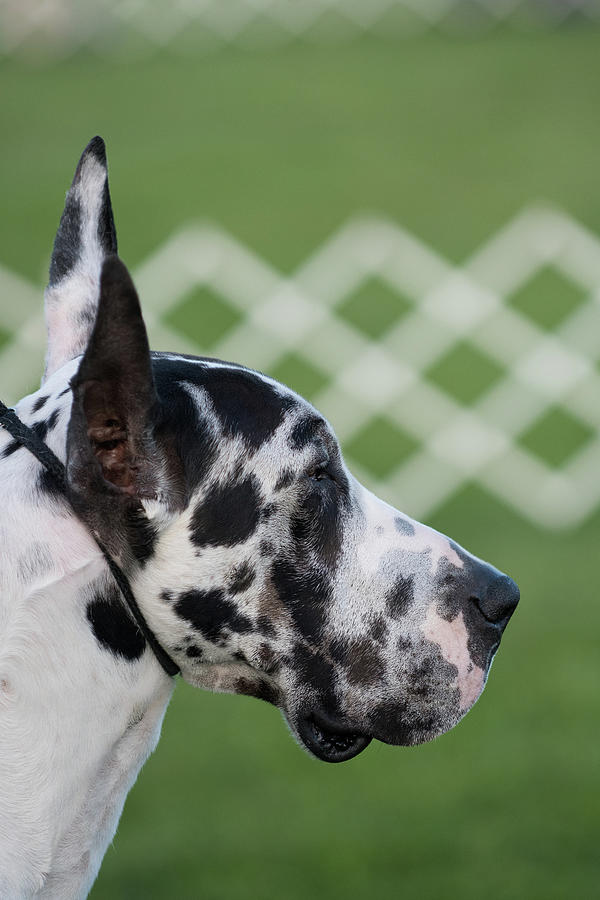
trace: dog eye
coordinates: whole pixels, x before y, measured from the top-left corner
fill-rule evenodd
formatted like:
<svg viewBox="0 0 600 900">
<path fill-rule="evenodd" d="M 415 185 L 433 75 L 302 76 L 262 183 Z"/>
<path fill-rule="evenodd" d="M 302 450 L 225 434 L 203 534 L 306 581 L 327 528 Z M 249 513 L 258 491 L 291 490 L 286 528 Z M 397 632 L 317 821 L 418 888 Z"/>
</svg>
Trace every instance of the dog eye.
<svg viewBox="0 0 600 900">
<path fill-rule="evenodd" d="M 324 464 L 316 467 L 309 472 L 308 475 L 312 480 L 318 481 L 329 480 L 334 481 L 333 477 L 327 468 L 328 464 Z"/>
</svg>

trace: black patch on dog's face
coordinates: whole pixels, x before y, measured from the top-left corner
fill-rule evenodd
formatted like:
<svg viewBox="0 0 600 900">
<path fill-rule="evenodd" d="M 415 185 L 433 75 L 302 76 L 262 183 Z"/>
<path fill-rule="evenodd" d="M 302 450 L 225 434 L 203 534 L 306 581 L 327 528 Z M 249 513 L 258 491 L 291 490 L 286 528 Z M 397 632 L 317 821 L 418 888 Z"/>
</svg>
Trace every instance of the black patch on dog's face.
<svg viewBox="0 0 600 900">
<path fill-rule="evenodd" d="M 196 546 L 233 546 L 246 540 L 254 533 L 260 520 L 260 499 L 255 477 L 250 476 L 232 485 L 215 485 L 198 504 L 192 516 L 190 527 L 191 539 Z"/>
<path fill-rule="evenodd" d="M 293 470 L 288 468 L 283 470 L 282 471 L 276 484 L 274 490 L 278 492 L 292 484 L 296 476 Z"/>
<path fill-rule="evenodd" d="M 315 649 L 304 644 L 299 643 L 293 648 L 291 653 L 284 659 L 284 663 L 294 674 L 294 678 L 297 684 L 301 685 L 302 693 L 310 698 L 308 712 L 317 707 L 327 714 L 333 716 L 340 712 L 340 704 L 335 692 L 337 683 L 335 664 L 322 653 Z"/>
<path fill-rule="evenodd" d="M 245 591 L 251 586 L 255 579 L 256 575 L 255 569 L 247 561 L 233 569 L 228 586 L 229 592 L 234 595 Z"/>
<path fill-rule="evenodd" d="M 234 692 L 241 695 L 250 696 L 272 704 L 276 704 L 278 699 L 278 694 L 275 688 L 264 679 L 255 679 L 245 678 L 242 676 L 236 680 L 234 687 Z"/>
<path fill-rule="evenodd" d="M 317 415 L 310 414 L 303 417 L 294 427 L 290 435 L 290 445 L 295 450 L 300 450 L 307 446 L 313 440 L 316 431 L 323 423 L 322 418 Z"/>
<path fill-rule="evenodd" d="M 378 615 L 369 625 L 369 636 L 378 643 L 383 644 L 388 633 L 388 625 L 385 619 L 382 615 Z"/>
<path fill-rule="evenodd" d="M 175 605 L 175 610 L 180 617 L 185 619 L 208 641 L 217 643 L 223 638 L 226 628 L 233 633 L 242 634 L 250 632 L 253 628 L 252 623 L 248 617 L 239 612 L 235 604 L 225 598 L 224 591 L 216 589 L 208 591 L 190 590 L 180 595 Z"/>
<path fill-rule="evenodd" d="M 171 445 L 183 470 L 186 494 L 193 492 L 205 479 L 217 457 L 218 445 L 211 427 L 188 392 L 174 378 L 175 362 L 153 354 L 153 372 L 157 392 L 162 404 L 163 420 L 162 429 L 166 439 L 163 443 L 167 446 Z M 184 360 L 179 367 L 180 375 L 188 377 L 200 368 Z"/>
<path fill-rule="evenodd" d="M 304 479 L 305 483 L 303 495 L 298 501 L 290 522 L 290 532 L 294 546 L 294 556 L 303 560 L 314 558 L 330 570 L 335 567 L 341 547 L 343 536 L 340 491 L 334 481 L 328 478 L 320 480 L 308 477 Z"/>
<path fill-rule="evenodd" d="M 263 443 L 271 438 L 275 431 L 281 425 L 284 414 L 297 404 L 293 397 L 280 394 L 270 385 L 258 376 L 243 370 L 224 370 L 219 371 L 218 378 L 207 378 L 202 386 L 208 392 L 225 434 L 230 437 L 241 436 L 251 450 L 257 450 Z"/>
<path fill-rule="evenodd" d="M 345 670 L 349 683 L 358 686 L 367 686 L 375 683 L 383 678 L 386 667 L 379 649 L 374 642 L 366 638 L 356 639 L 350 641 L 339 638 L 330 643 L 329 652 L 334 660 Z"/>
<path fill-rule="evenodd" d="M 263 443 L 271 438 L 289 410 L 296 406 L 298 401 L 291 395 L 279 390 L 255 373 L 229 363 L 213 367 L 208 359 L 179 358 L 173 359 L 154 353 L 155 378 L 160 396 L 165 396 L 174 383 L 188 383 L 206 391 L 225 438 L 240 437 L 252 453 L 258 450 Z"/>
<path fill-rule="evenodd" d="M 116 587 L 111 586 L 102 593 L 98 593 L 87 603 L 86 614 L 97 641 L 105 648 L 117 656 L 130 661 L 134 661 L 140 658 L 144 651 L 146 646 L 145 638 L 129 615 L 125 610 Z"/>
<path fill-rule="evenodd" d="M 279 557 L 273 564 L 271 572 L 272 581 L 282 604 L 289 612 L 299 634 L 312 644 L 317 644 L 322 640 L 324 623 L 332 601 L 333 591 L 331 580 L 324 572 L 320 572 L 313 567 L 296 564 L 284 557 Z"/>
</svg>

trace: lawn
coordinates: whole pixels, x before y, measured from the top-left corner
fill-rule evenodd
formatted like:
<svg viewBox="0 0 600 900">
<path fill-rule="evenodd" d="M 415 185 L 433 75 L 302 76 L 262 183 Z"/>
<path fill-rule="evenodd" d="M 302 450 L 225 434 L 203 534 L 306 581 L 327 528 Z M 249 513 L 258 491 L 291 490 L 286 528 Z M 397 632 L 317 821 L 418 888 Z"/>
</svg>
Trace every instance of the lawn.
<svg viewBox="0 0 600 900">
<path fill-rule="evenodd" d="M 597 171 L 600 140 L 600 31 L 574 29 L 528 36 L 502 31 L 478 40 L 452 40 L 436 35 L 389 43 L 364 39 L 336 49 L 298 45 L 262 53 L 231 49 L 196 59 L 168 53 L 124 65 L 82 55 L 45 69 L 8 59 L 0 64 L 0 189 L 3 211 L 0 263 L 41 285 L 61 204 L 80 150 L 95 132 L 107 140 L 121 256 L 134 267 L 188 220 L 212 219 L 275 266 L 289 272 L 348 217 L 367 209 L 397 220 L 452 261 L 462 261 L 525 205 L 542 199 L 559 206 L 600 234 L 600 194 Z M 599 897 L 599 607 L 596 584 L 600 514 L 567 533 L 536 529 L 482 490 L 469 485 L 428 522 L 511 574 L 520 584 L 523 601 L 508 630 L 483 698 L 456 730 L 424 748 L 404 749 L 373 745 L 355 761 L 331 767 L 311 760 L 294 744 L 276 710 L 251 699 L 203 694 L 180 683 L 165 721 L 162 740 L 127 801 L 120 827 L 91 895 L 94 900 L 300 900 L 304 897 L 363 900 L 381 897 L 544 900 Z M 296 387 L 310 391 L 299 373 Z"/>
</svg>

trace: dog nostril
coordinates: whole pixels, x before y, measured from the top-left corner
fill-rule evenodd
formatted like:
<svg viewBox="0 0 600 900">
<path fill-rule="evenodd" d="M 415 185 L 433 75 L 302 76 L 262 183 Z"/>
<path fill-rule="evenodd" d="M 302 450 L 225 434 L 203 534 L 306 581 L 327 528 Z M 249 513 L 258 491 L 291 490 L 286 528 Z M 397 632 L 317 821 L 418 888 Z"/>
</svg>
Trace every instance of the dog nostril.
<svg viewBox="0 0 600 900">
<path fill-rule="evenodd" d="M 495 625 L 505 626 L 518 604 L 520 596 L 519 588 L 508 576 L 500 575 L 490 583 L 480 597 L 473 596 L 471 599 L 487 621 Z"/>
</svg>

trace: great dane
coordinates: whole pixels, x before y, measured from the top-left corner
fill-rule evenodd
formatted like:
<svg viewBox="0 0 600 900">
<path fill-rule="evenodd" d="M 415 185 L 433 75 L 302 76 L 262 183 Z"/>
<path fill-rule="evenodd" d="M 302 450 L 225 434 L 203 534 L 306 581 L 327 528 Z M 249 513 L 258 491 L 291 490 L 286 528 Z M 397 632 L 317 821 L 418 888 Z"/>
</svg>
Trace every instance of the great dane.
<svg viewBox="0 0 600 900">
<path fill-rule="evenodd" d="M 279 707 L 297 741 L 321 761 L 339 762 L 357 755 L 372 739 L 406 746 L 431 740 L 454 726 L 479 698 L 502 633 L 518 601 L 518 589 L 510 579 L 441 534 L 413 520 L 374 496 L 349 474 L 330 425 L 307 401 L 270 377 L 231 362 L 150 351 L 135 288 L 117 252 L 103 140 L 94 137 L 80 159 L 55 240 L 45 301 L 49 345 L 41 389 L 15 406 L 17 416 L 66 466 L 65 490 L 16 437 L 0 428 L 0 897 L 69 900 L 87 895 L 116 827 L 127 793 L 156 742 L 174 685 L 148 639 L 150 633 L 187 682 L 206 689 L 252 695 Z M 106 557 L 126 574 L 146 629 L 134 621 Z"/>
</svg>

